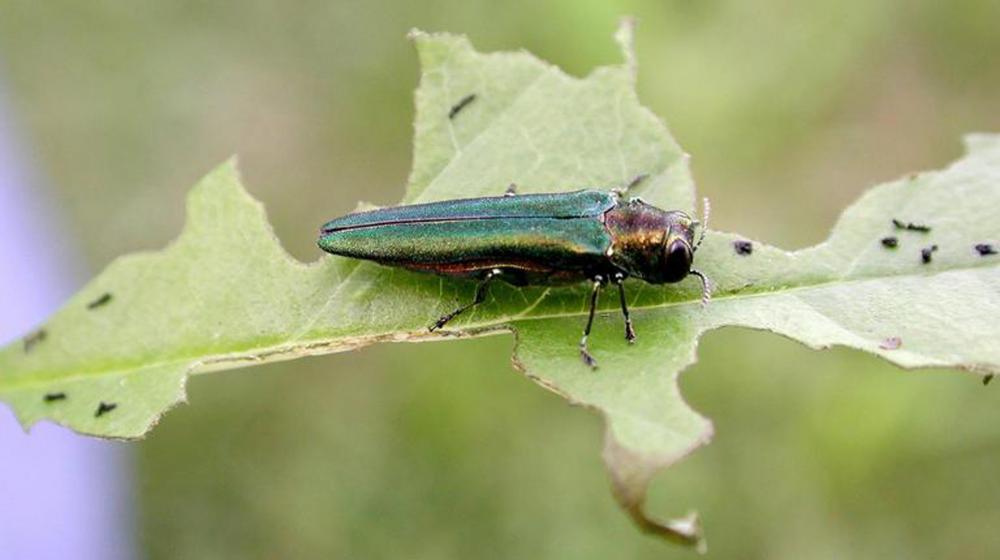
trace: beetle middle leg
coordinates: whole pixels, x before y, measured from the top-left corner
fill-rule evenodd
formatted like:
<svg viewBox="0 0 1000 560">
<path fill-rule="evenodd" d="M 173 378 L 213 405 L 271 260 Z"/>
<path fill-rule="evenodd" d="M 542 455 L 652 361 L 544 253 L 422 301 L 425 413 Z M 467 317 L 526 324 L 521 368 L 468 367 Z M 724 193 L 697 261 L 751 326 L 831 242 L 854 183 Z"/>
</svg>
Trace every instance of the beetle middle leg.
<svg viewBox="0 0 1000 560">
<path fill-rule="evenodd" d="M 505 191 L 504 196 L 508 197 L 517 195 L 517 185 L 514 183 L 510 183 L 506 190 Z"/>
<path fill-rule="evenodd" d="M 502 273 L 501 269 L 496 268 L 489 271 L 478 284 L 473 301 L 450 312 L 440 317 L 429 329 L 432 332 L 442 327 L 455 317 L 471 308 L 481 304 L 485 299 L 488 286 L 491 280 Z"/>
<path fill-rule="evenodd" d="M 628 343 L 632 344 L 635 342 L 636 336 L 629 311 L 627 305 L 624 287 L 624 283 L 625 276 L 621 273 L 617 273 L 614 278 L 614 280 L 618 287 L 620 303 L 625 325 L 625 337 Z"/>
<path fill-rule="evenodd" d="M 588 347 L 587 342 L 593 323 L 599 293 L 604 281 L 601 276 L 596 276 L 593 281 L 592 290 L 589 300 L 589 316 L 579 346 L 581 357 L 584 363 L 594 369 L 597 369 L 597 362 L 590 353 Z"/>
</svg>

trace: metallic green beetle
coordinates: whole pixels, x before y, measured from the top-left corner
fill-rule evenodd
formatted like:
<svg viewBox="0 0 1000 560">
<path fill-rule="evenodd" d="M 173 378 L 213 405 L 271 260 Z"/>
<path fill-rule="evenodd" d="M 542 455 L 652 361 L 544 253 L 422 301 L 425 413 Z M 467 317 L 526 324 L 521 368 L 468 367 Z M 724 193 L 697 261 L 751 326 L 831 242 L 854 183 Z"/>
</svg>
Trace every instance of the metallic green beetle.
<svg viewBox="0 0 1000 560">
<path fill-rule="evenodd" d="M 655 284 L 679 282 L 691 273 L 702 281 L 703 303 L 709 299 L 709 284 L 705 275 L 691 267 L 694 254 L 704 237 L 704 226 L 696 244 L 693 229 L 700 224 L 681 211 L 664 211 L 636 198 L 626 198 L 623 191 L 582 190 L 568 193 L 516 195 L 512 186 L 505 196 L 474 198 L 386 208 L 346 215 L 323 225 L 317 245 L 329 253 L 373 261 L 379 264 L 444 275 L 478 278 L 480 282 L 473 301 L 439 318 L 429 329 L 436 330 L 458 315 L 484 301 L 488 284 L 496 278 L 516 286 L 552 285 L 586 281 L 592 282 L 588 318 L 579 347 L 584 363 L 597 367 L 587 345 L 600 289 L 611 281 L 618 286 L 626 339 L 632 344 L 635 335 L 626 302 L 623 281 L 630 276 Z"/>
</svg>

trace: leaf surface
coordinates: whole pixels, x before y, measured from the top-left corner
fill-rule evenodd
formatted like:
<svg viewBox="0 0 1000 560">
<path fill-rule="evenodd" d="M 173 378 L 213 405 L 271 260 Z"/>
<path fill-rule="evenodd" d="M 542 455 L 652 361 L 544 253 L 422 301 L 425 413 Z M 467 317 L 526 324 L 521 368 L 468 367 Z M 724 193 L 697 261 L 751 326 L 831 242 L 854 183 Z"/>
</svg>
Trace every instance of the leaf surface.
<svg viewBox="0 0 1000 560">
<path fill-rule="evenodd" d="M 26 427 L 46 418 L 86 434 L 119 438 L 141 438 L 168 408 L 182 401 L 188 374 L 346 350 L 381 341 L 413 341 L 514 331 L 516 338 L 515 364 L 532 379 L 574 403 L 594 408 L 606 418 L 605 457 L 617 499 L 642 528 L 690 545 L 702 542 L 695 517 L 661 522 L 645 514 L 642 503 L 652 476 L 711 439 L 711 423 L 687 407 L 677 388 L 677 375 L 695 360 L 698 337 L 707 330 L 732 325 L 774 331 L 819 349 L 840 344 L 874 353 L 904 367 L 949 366 L 991 375 L 999 370 L 1000 258 L 976 253 L 975 243 L 1000 243 L 1000 136 L 969 136 L 967 155 L 943 171 L 920 174 L 874 188 L 844 213 L 826 243 L 792 253 L 754 242 L 752 255 L 737 255 L 734 235 L 711 231 L 695 261 L 716 285 L 714 301 L 702 308 L 696 278 L 662 288 L 631 281 L 626 285 L 639 339 L 633 347 L 625 343 L 615 294 L 605 293 L 590 344 L 602 367 L 594 372 L 582 364 L 575 349 L 585 320 L 587 287 L 492 287 L 486 303 L 449 324 L 449 332 L 430 334 L 426 328 L 436 317 L 471 299 L 475 285 L 328 256 L 312 264 L 299 263 L 280 248 L 261 207 L 243 188 L 232 160 L 211 173 L 194 188 L 188 199 L 188 220 L 182 235 L 164 251 L 126 256 L 115 261 L 42 326 L 45 336 L 16 341 L 0 352 L 0 394 Z M 481 54 L 464 37 L 414 32 L 423 72 L 417 94 L 414 165 L 403 201 L 407 203 L 501 194 L 510 182 L 522 193 L 622 187 L 639 174 L 647 174 L 638 194 L 657 206 L 694 212 L 694 191 L 685 154 L 658 120 L 635 98 L 630 26 L 624 25 L 617 34 L 627 60 L 578 80 L 524 52 Z M 891 218 L 932 226 L 930 233 L 895 230 Z M 879 239 L 893 234 L 900 240 L 897 249 L 884 248 Z M 920 249 L 937 244 L 931 263 L 922 263 Z M 118 405 L 100 415 L 101 403 Z"/>
</svg>

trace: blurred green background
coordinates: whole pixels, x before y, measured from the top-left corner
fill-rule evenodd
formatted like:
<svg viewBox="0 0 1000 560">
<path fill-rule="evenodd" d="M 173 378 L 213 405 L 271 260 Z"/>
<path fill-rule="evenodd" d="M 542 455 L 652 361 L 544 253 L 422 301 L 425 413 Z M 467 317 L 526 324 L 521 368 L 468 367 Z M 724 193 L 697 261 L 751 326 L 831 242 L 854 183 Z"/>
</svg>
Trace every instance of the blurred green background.
<svg viewBox="0 0 1000 560">
<path fill-rule="evenodd" d="M 804 3 L 786 1 L 455 1 L 153 2 L 0 0 L 0 69 L 32 159 L 51 185 L 84 260 L 95 272 L 120 253 L 162 247 L 181 230 L 185 192 L 204 172 L 238 152 L 250 192 L 265 202 L 282 242 L 300 259 L 315 260 L 314 225 L 353 208 L 359 198 L 386 205 L 399 199 L 408 170 L 417 61 L 405 34 L 410 27 L 467 33 L 481 50 L 525 48 L 577 75 L 620 58 L 611 36 L 620 15 L 638 16 L 639 97 L 666 121 L 692 159 L 699 190 L 713 200 L 713 225 L 793 249 L 823 240 L 840 210 L 868 186 L 912 171 L 940 167 L 959 155 L 963 131 L 1000 131 L 1000 2 L 992 0 Z M 140 544 L 149 558 L 511 558 L 688 558 L 693 554 L 644 536 L 615 508 L 600 461 L 602 426 L 594 414 L 568 405 L 515 373 L 509 365 L 510 336 L 471 341 L 373 347 L 363 351 L 193 378 L 189 385 L 189 404 L 170 412 L 146 441 L 135 445 Z M 701 511 L 713 558 L 983 558 L 1000 551 L 1000 396 L 969 374 L 946 371 L 905 372 L 851 350 L 813 352 L 773 335 L 729 329 L 709 334 L 681 385 L 695 408 L 716 421 L 717 440 L 662 476 L 654 486 L 650 508 L 665 515 Z"/>
</svg>

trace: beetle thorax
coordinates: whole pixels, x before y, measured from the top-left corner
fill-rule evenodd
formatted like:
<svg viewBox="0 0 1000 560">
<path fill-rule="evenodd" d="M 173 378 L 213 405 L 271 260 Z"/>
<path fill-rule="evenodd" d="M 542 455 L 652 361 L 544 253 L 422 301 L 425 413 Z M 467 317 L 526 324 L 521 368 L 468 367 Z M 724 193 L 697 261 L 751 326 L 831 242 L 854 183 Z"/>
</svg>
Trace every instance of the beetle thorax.
<svg viewBox="0 0 1000 560">
<path fill-rule="evenodd" d="M 652 283 L 673 282 L 687 274 L 687 270 L 675 271 L 674 263 L 667 262 L 668 247 L 677 241 L 692 244 L 692 220 L 686 213 L 679 211 L 665 211 L 635 199 L 618 205 L 605 213 L 605 224 L 612 238 L 609 257 L 613 264 L 629 274 Z"/>
</svg>

